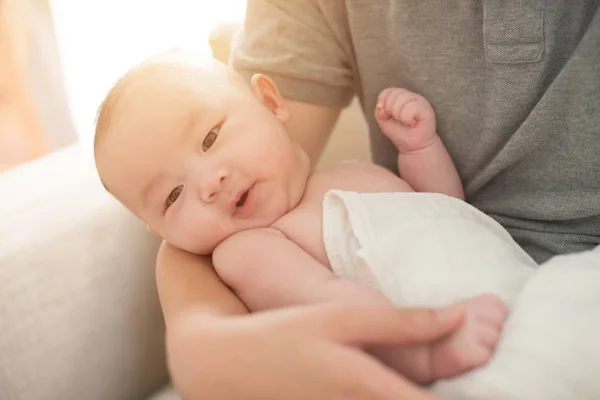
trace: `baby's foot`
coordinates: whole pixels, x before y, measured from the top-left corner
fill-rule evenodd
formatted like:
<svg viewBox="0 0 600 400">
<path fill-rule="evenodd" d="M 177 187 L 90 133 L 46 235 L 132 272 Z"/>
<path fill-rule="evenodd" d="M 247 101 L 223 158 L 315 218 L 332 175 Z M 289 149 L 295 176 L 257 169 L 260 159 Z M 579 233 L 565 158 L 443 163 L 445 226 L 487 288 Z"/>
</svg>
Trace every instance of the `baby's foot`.
<svg viewBox="0 0 600 400">
<path fill-rule="evenodd" d="M 417 94 L 401 88 L 386 88 L 379 94 L 375 111 L 375 117 L 382 131 L 396 146 L 400 152 L 406 153 L 420 150 L 432 144 L 437 137 L 434 111 L 428 101 L 423 97 Z"/>
<path fill-rule="evenodd" d="M 493 295 L 485 294 L 461 302 L 466 311 L 466 315 L 463 324 L 454 334 L 431 346 L 431 371 L 433 375 L 432 379 L 448 378 L 484 364 L 491 358 L 496 345 L 499 339 L 503 324 L 508 314 L 507 308 L 499 298 Z"/>
</svg>

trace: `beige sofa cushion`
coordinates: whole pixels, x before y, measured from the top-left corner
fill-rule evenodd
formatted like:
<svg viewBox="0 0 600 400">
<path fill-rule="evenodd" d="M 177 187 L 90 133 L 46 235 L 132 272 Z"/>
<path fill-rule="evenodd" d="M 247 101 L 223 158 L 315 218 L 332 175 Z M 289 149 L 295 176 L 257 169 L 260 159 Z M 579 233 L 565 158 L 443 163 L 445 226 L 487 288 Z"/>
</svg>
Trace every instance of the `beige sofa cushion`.
<svg viewBox="0 0 600 400">
<path fill-rule="evenodd" d="M 104 191 L 96 175 L 91 156 L 76 145 L 67 149 L 0 175 L 0 400 L 80 399 L 93 400 L 118 400 L 145 399 L 167 382 L 164 354 L 164 326 L 156 293 L 153 269 L 158 240 L 147 233 L 144 227 Z"/>
</svg>

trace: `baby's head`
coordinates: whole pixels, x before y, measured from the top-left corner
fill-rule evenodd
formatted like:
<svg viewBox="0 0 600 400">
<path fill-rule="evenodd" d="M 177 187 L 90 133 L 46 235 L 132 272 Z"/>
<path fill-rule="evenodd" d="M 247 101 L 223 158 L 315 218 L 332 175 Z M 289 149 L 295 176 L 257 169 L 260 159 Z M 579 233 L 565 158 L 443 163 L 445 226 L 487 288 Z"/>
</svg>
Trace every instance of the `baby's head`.
<svg viewBox="0 0 600 400">
<path fill-rule="evenodd" d="M 231 235 L 242 230 L 268 226 L 297 205 L 303 194 L 310 167 L 307 154 L 288 137 L 283 125 L 289 116 L 286 104 L 272 81 L 263 75 L 255 75 L 249 85 L 234 70 L 215 60 L 199 60 L 180 53 L 171 52 L 151 59 L 131 70 L 112 88 L 99 110 L 94 147 L 97 169 L 104 185 L 118 200 L 172 245 L 197 254 L 210 254 L 217 244 Z"/>
</svg>

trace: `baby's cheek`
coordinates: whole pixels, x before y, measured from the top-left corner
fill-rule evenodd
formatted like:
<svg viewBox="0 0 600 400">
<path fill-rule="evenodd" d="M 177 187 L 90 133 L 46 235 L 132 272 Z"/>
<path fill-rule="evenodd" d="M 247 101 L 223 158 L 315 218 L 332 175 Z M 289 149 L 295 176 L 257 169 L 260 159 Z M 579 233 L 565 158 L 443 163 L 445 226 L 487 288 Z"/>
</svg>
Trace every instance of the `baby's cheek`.
<svg viewBox="0 0 600 400">
<path fill-rule="evenodd" d="M 206 255 L 211 254 L 215 247 L 228 236 L 227 229 L 224 223 L 220 223 L 216 219 L 209 216 L 202 216 L 197 215 L 194 217 L 189 217 L 182 221 L 178 229 L 177 235 L 185 246 L 187 251 L 197 254 Z"/>
<path fill-rule="evenodd" d="M 168 233 L 165 237 L 165 240 L 175 247 L 185 250 L 189 252 L 196 253 L 196 251 L 193 240 L 191 240 L 192 236 L 187 232 L 185 225 L 179 224 L 174 224 L 169 228 Z"/>
<path fill-rule="evenodd" d="M 192 253 L 198 253 L 197 235 L 195 227 L 197 224 L 192 220 L 188 216 L 183 210 L 172 210 L 167 216 L 165 221 L 166 227 L 164 239 L 174 246 Z"/>
</svg>

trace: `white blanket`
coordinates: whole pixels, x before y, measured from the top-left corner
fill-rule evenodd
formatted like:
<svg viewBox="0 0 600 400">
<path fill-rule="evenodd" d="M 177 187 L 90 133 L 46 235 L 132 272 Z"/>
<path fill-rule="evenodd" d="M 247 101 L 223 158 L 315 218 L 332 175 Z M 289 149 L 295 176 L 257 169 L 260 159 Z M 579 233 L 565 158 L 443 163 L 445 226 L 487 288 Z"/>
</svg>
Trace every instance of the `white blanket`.
<svg viewBox="0 0 600 400">
<path fill-rule="evenodd" d="M 323 206 L 323 224 L 325 245 L 332 268 L 338 276 L 369 284 L 380 290 L 397 305 L 440 306 L 482 293 L 496 293 L 507 303 L 511 310 L 495 354 L 488 364 L 458 377 L 435 383 L 431 389 L 444 400 L 585 400 L 600 399 L 600 248 L 582 253 L 555 257 L 539 266 L 517 245 L 506 231 L 492 219 L 464 202 L 444 195 L 419 193 L 393 193 L 361 194 L 352 192 L 332 191 L 326 195 Z"/>
</svg>

